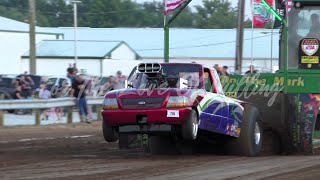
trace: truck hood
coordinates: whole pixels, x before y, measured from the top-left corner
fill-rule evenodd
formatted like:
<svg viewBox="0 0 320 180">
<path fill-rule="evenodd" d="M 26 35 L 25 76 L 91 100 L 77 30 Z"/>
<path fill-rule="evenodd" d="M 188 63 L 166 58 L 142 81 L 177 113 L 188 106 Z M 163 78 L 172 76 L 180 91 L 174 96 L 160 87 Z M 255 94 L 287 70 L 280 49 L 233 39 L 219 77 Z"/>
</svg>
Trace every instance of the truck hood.
<svg viewBox="0 0 320 180">
<path fill-rule="evenodd" d="M 108 92 L 105 96 L 107 98 L 137 98 L 142 97 L 140 98 L 155 97 L 159 97 L 178 96 L 185 96 L 187 97 L 196 96 L 200 94 L 205 94 L 205 91 L 201 89 L 184 89 L 170 88 L 167 88 L 163 89 L 156 89 L 152 90 L 144 89 L 124 89 L 113 91 Z"/>
<path fill-rule="evenodd" d="M 105 97 L 106 98 L 117 98 L 118 102 L 121 106 L 121 108 L 126 109 L 126 108 L 149 107 L 155 108 L 158 107 L 158 108 L 164 106 L 168 100 L 170 96 L 183 96 L 187 97 L 189 102 L 190 106 L 197 106 L 201 99 L 205 96 L 206 92 L 202 89 L 183 89 L 171 88 L 168 88 L 164 89 L 157 89 L 153 90 L 141 89 L 125 89 L 108 92 Z M 139 105 L 139 103 L 143 103 L 143 105 Z"/>
</svg>

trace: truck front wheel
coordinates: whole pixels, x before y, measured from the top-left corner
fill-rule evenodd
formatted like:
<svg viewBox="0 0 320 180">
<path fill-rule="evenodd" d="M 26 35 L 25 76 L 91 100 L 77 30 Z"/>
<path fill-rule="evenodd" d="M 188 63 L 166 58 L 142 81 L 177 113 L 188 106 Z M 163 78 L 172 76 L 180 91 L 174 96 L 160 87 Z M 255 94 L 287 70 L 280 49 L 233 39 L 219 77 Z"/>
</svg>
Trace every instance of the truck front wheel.
<svg viewBox="0 0 320 180">
<path fill-rule="evenodd" d="M 192 141 L 196 139 L 197 138 L 198 130 L 198 117 L 197 113 L 193 108 L 189 116 L 186 121 L 185 124 L 182 125 L 182 136 L 183 140 Z"/>
<path fill-rule="evenodd" d="M 114 127 L 109 126 L 104 119 L 102 122 L 103 123 L 102 126 L 104 138 L 107 142 L 116 142 L 119 138 L 119 134 Z"/>
</svg>

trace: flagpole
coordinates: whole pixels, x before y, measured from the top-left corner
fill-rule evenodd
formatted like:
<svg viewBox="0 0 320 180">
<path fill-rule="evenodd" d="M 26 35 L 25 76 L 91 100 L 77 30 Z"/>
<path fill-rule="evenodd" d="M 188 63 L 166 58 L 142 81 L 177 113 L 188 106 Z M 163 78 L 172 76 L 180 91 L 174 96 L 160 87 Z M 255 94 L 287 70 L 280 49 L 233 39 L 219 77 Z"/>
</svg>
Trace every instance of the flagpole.
<svg viewBox="0 0 320 180">
<path fill-rule="evenodd" d="M 253 67 L 252 69 L 253 63 L 253 52 L 254 40 L 254 36 L 253 38 L 254 34 L 254 5 L 255 1 L 253 0 L 251 3 L 252 18 L 252 22 L 251 37 L 251 63 L 250 70 L 252 74 L 253 72 Z"/>
<path fill-rule="evenodd" d="M 165 11 L 164 18 L 164 61 L 165 63 L 169 63 L 169 26 L 167 22 L 167 14 Z M 163 0 L 164 6 L 165 9 L 167 5 L 167 0 Z"/>
<path fill-rule="evenodd" d="M 271 12 L 271 16 L 272 24 L 271 22 L 272 27 L 271 32 L 271 72 L 273 72 L 273 40 L 274 26 L 273 14 Z"/>
</svg>

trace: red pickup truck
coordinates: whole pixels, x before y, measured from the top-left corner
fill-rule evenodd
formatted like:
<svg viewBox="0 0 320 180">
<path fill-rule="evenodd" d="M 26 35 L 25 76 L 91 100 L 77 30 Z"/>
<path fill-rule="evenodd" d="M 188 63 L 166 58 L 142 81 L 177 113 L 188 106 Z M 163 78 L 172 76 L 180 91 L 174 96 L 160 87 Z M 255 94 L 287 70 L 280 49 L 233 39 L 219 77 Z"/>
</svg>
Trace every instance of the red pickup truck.
<svg viewBox="0 0 320 180">
<path fill-rule="evenodd" d="M 150 148 L 152 153 L 158 153 L 162 149 L 169 146 L 167 142 L 175 143 L 187 142 L 191 144 L 198 139 L 203 138 L 200 134 L 215 134 L 224 135 L 226 140 L 225 142 L 228 152 L 240 155 L 255 156 L 260 152 L 262 144 L 262 125 L 258 110 L 251 104 L 225 96 L 223 90 L 219 77 L 213 68 L 204 67 L 203 65 L 192 63 L 141 63 L 132 72 L 128 79 L 127 88 L 108 92 L 105 96 L 102 113 L 103 119 L 103 132 L 105 140 L 109 142 L 114 142 L 118 140 L 119 134 L 148 134 L 150 138 Z M 211 138 L 217 136 L 205 136 Z"/>
</svg>

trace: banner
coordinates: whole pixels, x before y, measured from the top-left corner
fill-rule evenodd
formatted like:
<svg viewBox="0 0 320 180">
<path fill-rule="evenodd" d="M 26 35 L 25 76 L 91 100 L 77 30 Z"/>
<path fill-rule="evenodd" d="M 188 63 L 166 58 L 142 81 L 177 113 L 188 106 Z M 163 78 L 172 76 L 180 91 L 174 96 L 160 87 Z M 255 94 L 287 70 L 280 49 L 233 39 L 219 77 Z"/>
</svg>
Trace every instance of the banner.
<svg viewBox="0 0 320 180">
<path fill-rule="evenodd" d="M 254 27 L 263 28 L 270 22 L 271 18 L 271 12 L 262 4 L 261 0 L 253 0 L 251 6 L 252 4 L 253 14 L 253 23 Z M 266 0 L 266 1 L 270 6 L 274 6 L 273 5 L 274 0 Z"/>
<path fill-rule="evenodd" d="M 275 6 L 276 10 L 282 18 L 285 18 L 286 10 L 285 5 L 286 7 L 286 1 L 284 0 L 276 0 L 275 2 Z M 281 28 L 282 26 L 281 22 L 276 19 L 275 20 L 274 26 L 275 30 L 277 28 Z M 287 0 L 288 2 L 288 12 L 290 12 L 291 8 L 292 10 L 293 4 L 292 0 Z"/>
<path fill-rule="evenodd" d="M 165 9 L 164 7 L 165 11 L 164 14 L 166 15 L 171 12 L 179 8 L 185 3 L 189 1 L 190 0 L 166 0 L 165 3 Z"/>
</svg>

